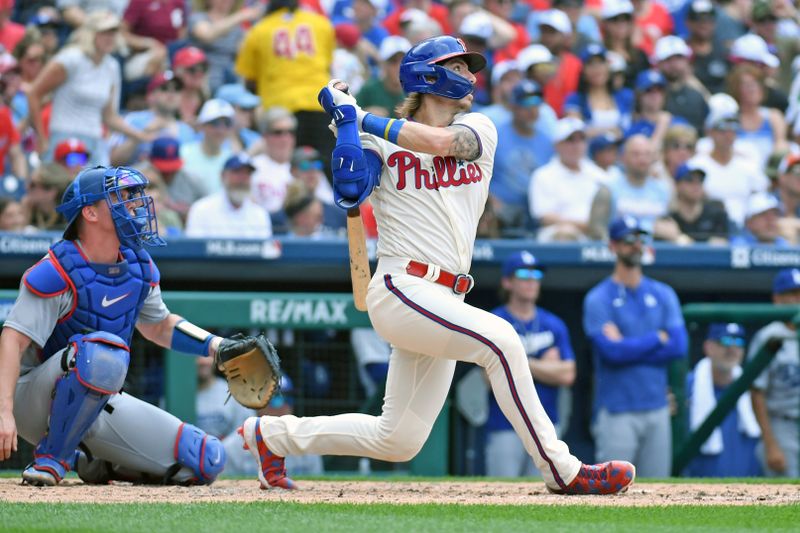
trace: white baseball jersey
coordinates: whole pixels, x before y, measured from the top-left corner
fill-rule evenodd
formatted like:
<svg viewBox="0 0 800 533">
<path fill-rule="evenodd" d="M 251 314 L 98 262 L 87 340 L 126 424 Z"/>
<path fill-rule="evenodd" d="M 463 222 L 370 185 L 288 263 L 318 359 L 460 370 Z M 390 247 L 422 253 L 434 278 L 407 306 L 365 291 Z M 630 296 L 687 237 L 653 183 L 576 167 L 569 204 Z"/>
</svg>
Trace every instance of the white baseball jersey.
<svg viewBox="0 0 800 533">
<path fill-rule="evenodd" d="M 497 142 L 497 131 L 490 119 L 479 112 L 457 116 L 452 124 L 467 127 L 476 132 L 481 146 L 480 156 L 475 161 L 458 161 L 452 156 L 444 157 L 412 152 L 370 134 L 362 134 L 361 138 L 364 149 L 376 152 L 384 163 L 379 185 L 370 196 L 378 227 L 377 257 L 403 257 L 434 264 L 453 273 L 469 272 L 478 222 L 486 204 Z"/>
</svg>

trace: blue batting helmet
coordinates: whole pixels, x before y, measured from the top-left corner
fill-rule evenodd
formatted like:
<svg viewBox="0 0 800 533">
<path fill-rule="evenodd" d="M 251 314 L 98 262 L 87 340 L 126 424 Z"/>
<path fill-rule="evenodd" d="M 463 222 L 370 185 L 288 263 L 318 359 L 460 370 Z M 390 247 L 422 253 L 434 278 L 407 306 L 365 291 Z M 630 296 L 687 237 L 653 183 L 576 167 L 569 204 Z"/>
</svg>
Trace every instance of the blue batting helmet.
<svg viewBox="0 0 800 533">
<path fill-rule="evenodd" d="M 445 68 L 441 64 L 453 58 L 459 58 L 465 61 L 470 71 L 475 74 L 486 66 L 486 59 L 479 53 L 467 51 L 462 40 L 450 36 L 437 36 L 422 41 L 411 48 L 403 57 L 399 72 L 400 82 L 405 93 L 429 93 L 453 99 L 460 99 L 472 93 L 473 89 L 472 83 L 462 76 Z"/>
<path fill-rule="evenodd" d="M 131 168 L 123 167 L 105 167 L 99 166 L 81 171 L 65 191 L 57 211 L 64 215 L 68 223 L 65 237 L 70 238 L 75 232 L 73 224 L 80 214 L 83 207 L 105 200 L 109 208 L 120 243 L 130 248 L 139 249 L 144 245 L 162 246 L 166 243 L 159 237 L 153 198 L 145 194 L 145 189 L 149 182 L 143 174 Z"/>
</svg>

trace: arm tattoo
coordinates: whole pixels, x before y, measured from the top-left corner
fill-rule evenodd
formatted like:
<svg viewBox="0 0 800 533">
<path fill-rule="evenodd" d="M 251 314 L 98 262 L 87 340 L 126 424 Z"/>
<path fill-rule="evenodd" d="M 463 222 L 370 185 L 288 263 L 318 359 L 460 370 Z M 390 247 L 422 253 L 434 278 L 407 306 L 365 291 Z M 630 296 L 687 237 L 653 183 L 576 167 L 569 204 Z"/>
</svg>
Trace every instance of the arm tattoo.
<svg viewBox="0 0 800 533">
<path fill-rule="evenodd" d="M 478 158 L 481 154 L 481 145 L 475 131 L 471 128 L 457 125 L 446 128 L 453 132 L 454 136 L 448 151 L 448 155 L 452 156 L 459 160 L 463 160 L 472 161 Z"/>
</svg>

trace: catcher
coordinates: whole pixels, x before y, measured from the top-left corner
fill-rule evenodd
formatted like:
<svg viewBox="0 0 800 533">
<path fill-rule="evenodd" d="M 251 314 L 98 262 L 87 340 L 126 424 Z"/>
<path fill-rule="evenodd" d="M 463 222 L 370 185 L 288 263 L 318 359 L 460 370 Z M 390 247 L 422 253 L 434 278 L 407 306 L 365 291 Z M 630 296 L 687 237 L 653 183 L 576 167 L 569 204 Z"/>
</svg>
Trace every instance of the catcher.
<svg viewBox="0 0 800 533">
<path fill-rule="evenodd" d="M 52 245 L 47 255 L 23 274 L 19 296 L 6 321 L 0 339 L 0 462 L 17 449 L 17 434 L 36 446 L 32 463 L 22 472 L 23 483 L 55 486 L 72 469 L 87 483 L 105 483 L 114 480 L 154 483 L 211 484 L 225 466 L 225 450 L 218 439 L 156 407 L 122 391 L 130 359 L 129 348 L 134 325 L 144 337 L 161 346 L 189 354 L 214 357 L 228 377 L 230 393 L 247 407 L 265 407 L 278 383 L 278 358 L 266 338 L 239 337 L 224 340 L 167 311 L 159 286 L 159 272 L 143 245 L 161 246 L 152 199 L 146 193 L 147 178 L 134 169 L 97 167 L 82 171 L 69 186 L 58 209 L 69 222 L 63 239 Z"/>
</svg>

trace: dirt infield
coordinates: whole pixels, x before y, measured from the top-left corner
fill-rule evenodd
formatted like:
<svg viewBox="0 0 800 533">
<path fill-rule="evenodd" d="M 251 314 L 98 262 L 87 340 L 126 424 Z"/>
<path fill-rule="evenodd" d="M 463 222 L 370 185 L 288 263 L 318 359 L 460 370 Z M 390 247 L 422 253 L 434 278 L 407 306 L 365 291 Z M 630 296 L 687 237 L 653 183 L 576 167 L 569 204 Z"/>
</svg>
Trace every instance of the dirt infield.
<svg viewBox="0 0 800 533">
<path fill-rule="evenodd" d="M 400 481 L 301 481 L 301 490 L 293 492 L 259 490 L 257 481 L 222 480 L 209 487 L 149 487 L 118 483 L 106 486 L 88 486 L 76 480 L 67 480 L 57 487 L 40 488 L 21 485 L 18 479 L 0 479 L 0 502 L 127 503 L 169 503 L 281 501 L 305 503 L 384 503 L 407 504 L 439 503 L 450 504 L 508 504 L 512 505 L 575 504 L 629 506 L 676 505 L 763 505 L 800 504 L 800 485 L 768 484 L 669 484 L 647 483 L 636 484 L 624 495 L 609 497 L 564 497 L 547 493 L 542 483 L 451 481 L 434 482 Z"/>
</svg>

